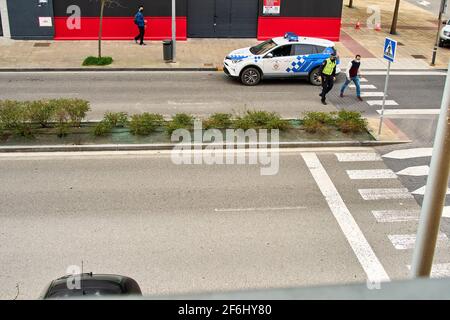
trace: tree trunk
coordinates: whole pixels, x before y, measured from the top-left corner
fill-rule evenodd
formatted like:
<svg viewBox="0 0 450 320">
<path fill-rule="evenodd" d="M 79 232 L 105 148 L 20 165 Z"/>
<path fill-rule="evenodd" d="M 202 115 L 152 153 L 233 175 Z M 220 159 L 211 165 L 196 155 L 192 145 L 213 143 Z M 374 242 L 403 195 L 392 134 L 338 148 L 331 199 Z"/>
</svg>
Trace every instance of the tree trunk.
<svg viewBox="0 0 450 320">
<path fill-rule="evenodd" d="M 98 47 L 98 58 L 101 58 L 102 56 L 102 35 L 103 23 L 103 19 L 105 3 L 106 0 L 101 0 L 100 18 L 99 27 Z"/>
<path fill-rule="evenodd" d="M 353 8 L 353 0 L 349 0 L 348 8 L 349 6 L 349 8 Z"/>
<path fill-rule="evenodd" d="M 397 26 L 400 3 L 400 0 L 396 0 L 396 2 L 395 6 L 393 19 L 391 27 L 390 34 L 395 35 L 397 34 Z"/>
</svg>

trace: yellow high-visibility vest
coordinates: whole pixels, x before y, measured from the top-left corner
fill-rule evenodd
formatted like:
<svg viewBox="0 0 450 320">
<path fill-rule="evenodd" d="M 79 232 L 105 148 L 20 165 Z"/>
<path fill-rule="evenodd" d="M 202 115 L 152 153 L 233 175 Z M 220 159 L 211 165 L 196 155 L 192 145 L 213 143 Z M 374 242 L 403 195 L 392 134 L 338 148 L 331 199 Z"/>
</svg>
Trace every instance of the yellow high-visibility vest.
<svg viewBox="0 0 450 320">
<path fill-rule="evenodd" d="M 333 71 L 336 66 L 336 62 L 331 61 L 331 60 L 329 57 L 326 61 L 326 64 L 323 70 L 323 74 L 328 75 L 332 75 Z"/>
</svg>

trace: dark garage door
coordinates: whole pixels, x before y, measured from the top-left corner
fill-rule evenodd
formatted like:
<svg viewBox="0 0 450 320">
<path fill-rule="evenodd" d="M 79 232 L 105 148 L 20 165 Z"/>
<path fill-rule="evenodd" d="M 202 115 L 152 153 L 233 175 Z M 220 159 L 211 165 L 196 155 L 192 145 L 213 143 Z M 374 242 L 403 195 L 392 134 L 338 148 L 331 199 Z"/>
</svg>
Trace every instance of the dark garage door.
<svg viewBox="0 0 450 320">
<path fill-rule="evenodd" d="M 202 37 L 206 38 L 210 37 L 223 38 L 255 38 L 257 35 L 258 0 L 188 0 L 188 12 L 187 16 L 188 32 L 188 37 Z"/>
</svg>

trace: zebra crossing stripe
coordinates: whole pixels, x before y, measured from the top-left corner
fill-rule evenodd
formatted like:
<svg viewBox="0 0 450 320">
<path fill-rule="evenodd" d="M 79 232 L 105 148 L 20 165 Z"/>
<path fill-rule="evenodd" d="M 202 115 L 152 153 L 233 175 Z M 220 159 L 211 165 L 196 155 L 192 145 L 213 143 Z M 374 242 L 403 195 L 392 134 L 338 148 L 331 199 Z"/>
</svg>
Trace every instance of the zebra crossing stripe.
<svg viewBox="0 0 450 320">
<path fill-rule="evenodd" d="M 395 249 L 400 250 L 404 250 L 413 249 L 415 245 L 416 239 L 416 235 L 414 234 L 409 234 L 407 235 L 388 235 L 388 237 L 391 242 L 395 248 Z M 439 233 L 438 236 L 437 243 L 437 247 L 449 247 L 450 245 L 450 244 L 447 237 L 444 233 Z"/>
<path fill-rule="evenodd" d="M 365 83 L 369 81 L 365 78 L 360 78 L 360 82 L 364 82 Z"/>
<path fill-rule="evenodd" d="M 384 111 L 384 115 L 436 115 L 440 114 L 440 110 L 438 109 L 388 109 Z M 377 110 L 378 113 L 381 114 L 382 110 Z"/>
<path fill-rule="evenodd" d="M 390 281 L 390 278 L 358 225 L 320 161 L 315 153 L 302 153 L 302 156 L 309 170 L 326 201 L 332 213 L 366 274 L 370 282 L 378 282 Z"/>
<path fill-rule="evenodd" d="M 386 158 L 397 159 L 399 160 L 416 158 L 427 157 L 431 157 L 433 149 L 431 148 L 415 148 L 413 149 L 408 149 L 396 150 L 386 154 L 381 157 Z"/>
<path fill-rule="evenodd" d="M 426 190 L 426 186 L 424 186 L 412 192 L 412 194 L 419 195 L 425 195 Z M 450 195 L 450 188 L 448 188 L 446 194 L 449 195 Z"/>
<path fill-rule="evenodd" d="M 335 153 L 336 156 L 339 162 L 363 162 L 378 161 L 382 161 L 382 160 L 381 156 L 376 153 L 370 152 L 372 153 Z"/>
<path fill-rule="evenodd" d="M 366 102 L 371 106 L 382 106 L 383 100 L 367 100 Z M 386 100 L 385 102 L 385 106 L 398 106 L 398 103 L 396 101 L 392 100 Z"/>
<path fill-rule="evenodd" d="M 384 96 L 384 92 L 362 92 L 361 95 L 361 97 L 382 97 Z"/>
<path fill-rule="evenodd" d="M 409 199 L 414 199 L 414 197 L 409 193 L 408 189 L 404 188 L 387 188 L 383 189 L 360 189 L 358 190 L 361 196 L 364 200 L 388 200 Z"/>
<path fill-rule="evenodd" d="M 440 264 L 434 264 L 432 265 L 431 276 L 433 278 L 445 278 L 450 277 L 450 263 L 444 263 Z M 407 267 L 410 271 L 411 269 L 411 265 L 408 265 Z"/>
<path fill-rule="evenodd" d="M 417 210 L 375 210 L 371 212 L 379 223 L 405 222 L 412 221 L 418 221 L 419 219 L 419 213 L 421 213 Z"/>
<path fill-rule="evenodd" d="M 377 87 L 373 85 L 369 84 L 365 85 L 360 85 L 360 88 L 363 89 L 377 89 Z M 356 85 L 352 84 L 351 85 L 350 83 L 349 88 L 356 88 Z"/>
<path fill-rule="evenodd" d="M 396 175 L 392 170 L 388 169 L 377 169 L 373 170 L 348 170 L 346 171 L 348 175 L 351 180 L 356 180 L 375 179 L 394 179 L 398 177 Z"/>
<path fill-rule="evenodd" d="M 397 175 L 414 176 L 418 177 L 421 176 L 428 176 L 430 168 L 428 167 L 430 166 L 416 166 L 414 167 L 409 167 L 405 169 L 398 172 L 397 171 Z"/>
<path fill-rule="evenodd" d="M 450 206 L 446 206 L 448 207 L 444 207 L 443 214 L 442 216 L 446 218 L 450 218 Z"/>
</svg>

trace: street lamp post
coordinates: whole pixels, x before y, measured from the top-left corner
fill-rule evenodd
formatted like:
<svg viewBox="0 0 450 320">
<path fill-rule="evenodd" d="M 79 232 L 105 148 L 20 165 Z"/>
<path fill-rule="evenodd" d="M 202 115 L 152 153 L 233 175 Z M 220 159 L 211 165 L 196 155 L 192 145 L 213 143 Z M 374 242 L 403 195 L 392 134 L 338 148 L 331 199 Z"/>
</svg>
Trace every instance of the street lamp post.
<svg viewBox="0 0 450 320">
<path fill-rule="evenodd" d="M 176 61 L 176 0 L 172 0 L 172 45 L 173 55 L 172 62 L 175 63 Z"/>
</svg>

